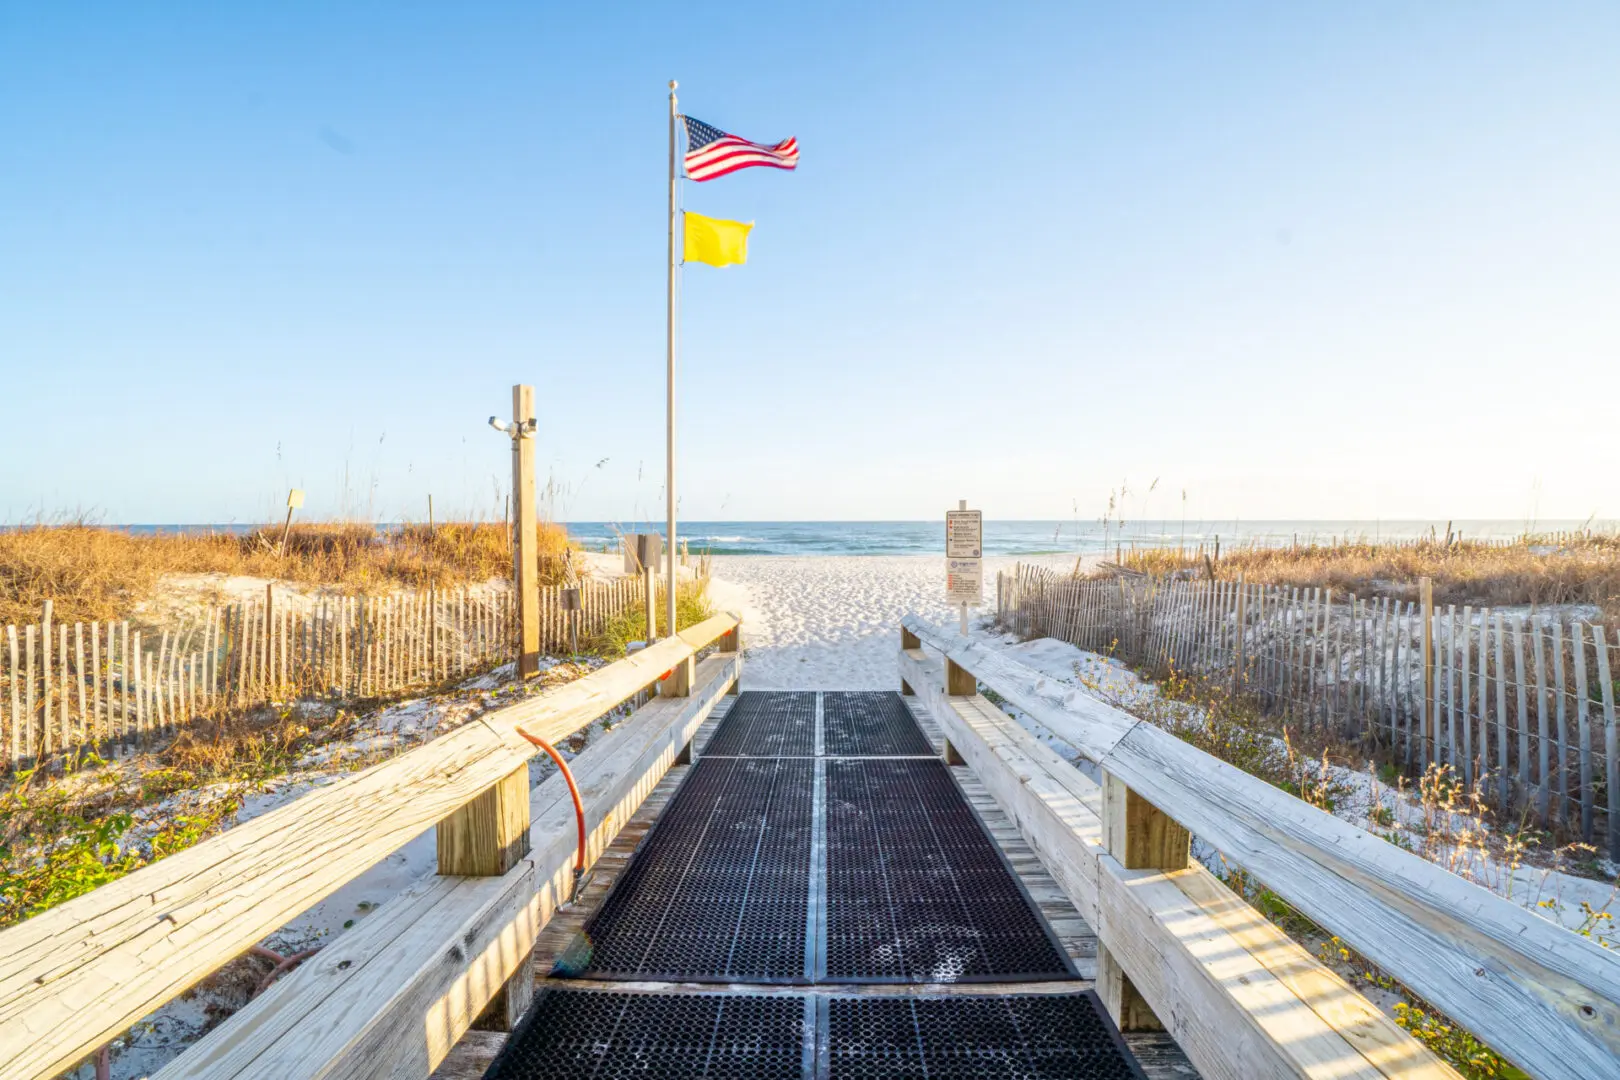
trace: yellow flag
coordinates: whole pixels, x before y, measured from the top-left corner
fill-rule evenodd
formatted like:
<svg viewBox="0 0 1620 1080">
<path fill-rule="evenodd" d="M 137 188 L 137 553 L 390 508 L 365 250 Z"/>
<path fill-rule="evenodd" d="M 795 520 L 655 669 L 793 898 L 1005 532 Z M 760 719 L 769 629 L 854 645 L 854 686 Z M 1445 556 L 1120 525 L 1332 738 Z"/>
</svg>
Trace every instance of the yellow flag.
<svg viewBox="0 0 1620 1080">
<path fill-rule="evenodd" d="M 747 256 L 747 237 L 754 224 L 707 217 L 687 211 L 684 215 L 684 259 L 688 262 L 699 262 L 718 267 L 734 264 L 745 264 Z"/>
</svg>

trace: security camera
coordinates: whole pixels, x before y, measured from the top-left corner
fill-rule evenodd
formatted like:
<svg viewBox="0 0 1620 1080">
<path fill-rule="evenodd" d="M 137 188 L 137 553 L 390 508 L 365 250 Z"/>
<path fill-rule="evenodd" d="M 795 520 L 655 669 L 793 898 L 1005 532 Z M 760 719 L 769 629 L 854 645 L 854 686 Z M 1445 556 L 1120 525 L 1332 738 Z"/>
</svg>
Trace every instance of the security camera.
<svg viewBox="0 0 1620 1080">
<path fill-rule="evenodd" d="M 503 420 L 496 416 L 490 416 L 488 422 L 491 427 L 497 431 L 505 433 L 510 431 L 511 427 L 510 422 Z"/>
</svg>

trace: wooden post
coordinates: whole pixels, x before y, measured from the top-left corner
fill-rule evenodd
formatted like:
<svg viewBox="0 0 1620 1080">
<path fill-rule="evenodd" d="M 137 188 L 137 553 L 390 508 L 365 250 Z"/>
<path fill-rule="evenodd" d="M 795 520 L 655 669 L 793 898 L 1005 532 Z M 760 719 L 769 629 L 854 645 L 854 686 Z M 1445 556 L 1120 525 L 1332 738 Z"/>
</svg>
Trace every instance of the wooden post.
<svg viewBox="0 0 1620 1080">
<path fill-rule="evenodd" d="M 920 638 L 902 625 L 901 630 L 901 647 L 902 651 L 921 648 Z M 915 690 L 902 678 L 901 683 L 901 695 L 906 696 L 915 696 Z"/>
<path fill-rule="evenodd" d="M 947 656 L 946 661 L 946 694 L 950 696 L 974 696 L 977 692 L 977 682 L 975 676 L 967 670 L 959 666 Z"/>
<path fill-rule="evenodd" d="M 529 769 L 526 763 L 441 821 L 436 828 L 439 875 L 474 876 L 501 876 L 515 867 L 530 851 L 530 802 Z M 509 1031 L 526 1009 L 534 989 L 534 962 L 530 953 L 485 1010 L 483 1020 L 497 1028 Z"/>
<path fill-rule="evenodd" d="M 1232 681 L 1232 692 L 1235 696 L 1245 683 L 1246 651 L 1246 608 L 1247 590 L 1244 579 L 1244 575 L 1239 573 L 1236 583 L 1236 635 Z"/>
<path fill-rule="evenodd" d="M 1126 869 L 1180 870 L 1189 865 L 1190 837 L 1188 831 L 1107 772 L 1103 772 L 1102 832 L 1107 851 Z M 1106 1009 L 1121 1031 L 1164 1031 L 1164 1026 L 1105 946 L 1098 946 L 1097 989 Z"/>
<path fill-rule="evenodd" d="M 535 488 L 534 484 L 533 387 L 519 384 L 513 387 L 513 496 L 517 505 L 516 567 L 514 585 L 518 624 L 517 670 L 521 678 L 533 677 L 539 669 L 538 539 Z"/>
<path fill-rule="evenodd" d="M 695 682 L 695 667 L 696 661 L 694 656 L 689 656 L 676 664 L 667 677 L 658 683 L 658 693 L 660 697 L 689 697 Z"/>
<path fill-rule="evenodd" d="M 657 628 L 656 568 L 652 565 L 644 565 L 642 572 L 643 576 L 646 629 L 644 640 L 649 646 L 658 639 Z"/>
<path fill-rule="evenodd" d="M 1620 727 L 1617 723 L 1615 685 L 1602 625 L 1591 626 L 1596 657 L 1605 732 L 1605 750 L 1608 810 L 1607 829 L 1610 859 L 1620 859 Z"/>
<path fill-rule="evenodd" d="M 52 735 L 53 697 L 51 662 L 52 637 L 51 633 L 53 601 L 44 600 L 40 636 L 41 642 L 42 701 L 40 753 L 46 755 L 52 753 L 55 745 Z"/>
<path fill-rule="evenodd" d="M 1420 580 L 1420 594 L 1422 613 L 1421 659 L 1422 681 L 1422 694 L 1419 721 L 1419 736 L 1421 743 L 1421 762 L 1425 769 L 1430 762 L 1433 748 L 1430 742 L 1431 732 L 1431 719 L 1434 715 L 1433 701 L 1435 684 L 1433 670 L 1433 588 L 1432 579 L 1423 576 Z"/>
<path fill-rule="evenodd" d="M 733 630 L 720 638 L 718 645 L 718 651 L 723 654 L 741 654 L 743 648 L 741 638 L 741 626 L 740 622 Z M 736 695 L 740 693 L 740 679 L 734 679 L 727 685 L 726 695 Z"/>
</svg>

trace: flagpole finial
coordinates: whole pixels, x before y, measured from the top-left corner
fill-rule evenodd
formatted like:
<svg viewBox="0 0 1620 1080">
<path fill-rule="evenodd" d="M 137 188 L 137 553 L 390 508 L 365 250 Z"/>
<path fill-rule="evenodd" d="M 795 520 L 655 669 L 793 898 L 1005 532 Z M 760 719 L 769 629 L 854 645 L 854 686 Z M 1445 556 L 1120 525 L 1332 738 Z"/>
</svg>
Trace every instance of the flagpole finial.
<svg viewBox="0 0 1620 1080">
<path fill-rule="evenodd" d="M 673 79 L 669 81 L 669 89 L 672 91 L 678 89 L 678 82 Z"/>
</svg>

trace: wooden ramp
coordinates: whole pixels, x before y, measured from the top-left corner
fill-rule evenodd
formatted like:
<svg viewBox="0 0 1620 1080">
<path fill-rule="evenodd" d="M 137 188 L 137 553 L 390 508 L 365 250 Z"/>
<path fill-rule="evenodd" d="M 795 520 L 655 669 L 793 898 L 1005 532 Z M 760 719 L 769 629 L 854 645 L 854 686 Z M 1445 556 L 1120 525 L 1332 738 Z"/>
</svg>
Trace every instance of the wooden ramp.
<svg viewBox="0 0 1620 1080">
<path fill-rule="evenodd" d="M 537 1002 L 514 1034 L 471 1032 L 436 1075 L 441 1077 L 706 1076 L 837 1078 L 873 1076 L 1191 1077 L 1197 1074 L 1163 1035 L 1138 1036 L 1150 1073 L 1137 1065 L 1092 992 L 1096 938 L 965 767 L 947 768 L 938 731 L 894 693 L 745 693 L 697 734 L 696 765 L 672 770 L 600 863 L 579 902 L 561 912 L 537 943 Z"/>
</svg>

